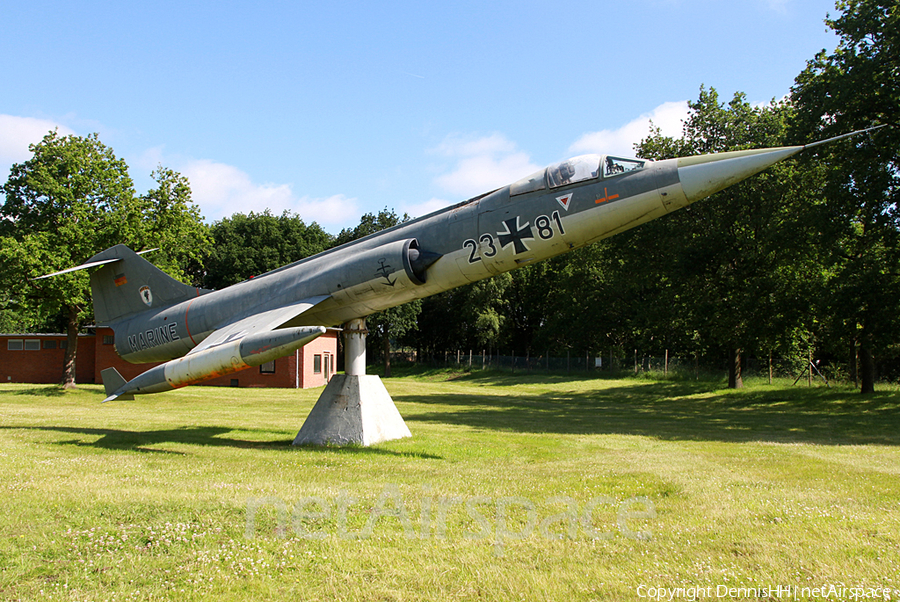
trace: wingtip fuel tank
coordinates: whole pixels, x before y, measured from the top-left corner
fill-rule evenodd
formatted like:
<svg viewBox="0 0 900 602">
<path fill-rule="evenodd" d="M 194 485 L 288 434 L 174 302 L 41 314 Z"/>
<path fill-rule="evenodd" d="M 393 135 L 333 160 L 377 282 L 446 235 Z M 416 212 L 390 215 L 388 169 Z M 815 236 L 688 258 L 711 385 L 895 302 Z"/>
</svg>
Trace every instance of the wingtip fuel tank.
<svg viewBox="0 0 900 602">
<path fill-rule="evenodd" d="M 114 373 L 104 370 L 102 374 L 107 395 L 104 402 L 136 394 L 155 393 L 175 389 L 216 377 L 234 373 L 249 367 L 258 366 L 293 352 L 325 333 L 327 329 L 321 326 L 288 328 L 254 334 L 199 351 L 150 369 L 126 383 L 115 369 L 111 368 Z"/>
</svg>

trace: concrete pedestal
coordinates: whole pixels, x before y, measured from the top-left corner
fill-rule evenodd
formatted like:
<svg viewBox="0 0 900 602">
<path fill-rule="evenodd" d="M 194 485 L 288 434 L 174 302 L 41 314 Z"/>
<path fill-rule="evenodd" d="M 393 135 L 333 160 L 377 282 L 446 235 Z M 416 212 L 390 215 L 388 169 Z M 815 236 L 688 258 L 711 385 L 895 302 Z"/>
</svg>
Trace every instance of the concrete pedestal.
<svg viewBox="0 0 900 602">
<path fill-rule="evenodd" d="M 379 376 L 365 374 L 365 339 L 367 331 L 364 319 L 356 319 L 348 323 L 344 329 L 345 367 L 347 373 L 334 375 L 317 401 L 295 439 L 292 445 L 343 445 L 354 443 L 367 446 L 390 440 L 412 436 Z"/>
<path fill-rule="evenodd" d="M 331 379 L 294 440 L 293 445 L 343 445 L 354 443 L 369 446 L 385 441 L 412 436 L 409 430 L 379 377 L 375 375 L 356 375 L 336 374 Z"/>
</svg>

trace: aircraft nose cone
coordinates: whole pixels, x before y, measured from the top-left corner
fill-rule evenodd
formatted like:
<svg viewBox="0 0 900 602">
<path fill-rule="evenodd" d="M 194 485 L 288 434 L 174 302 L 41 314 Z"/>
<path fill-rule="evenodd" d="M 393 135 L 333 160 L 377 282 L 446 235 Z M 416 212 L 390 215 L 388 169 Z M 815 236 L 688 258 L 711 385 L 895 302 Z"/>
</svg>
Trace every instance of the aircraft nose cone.
<svg viewBox="0 0 900 602">
<path fill-rule="evenodd" d="M 729 152 L 712 155 L 702 155 L 677 159 L 679 180 L 688 204 L 700 200 L 747 178 L 803 150 L 802 146 L 772 148 Z"/>
</svg>

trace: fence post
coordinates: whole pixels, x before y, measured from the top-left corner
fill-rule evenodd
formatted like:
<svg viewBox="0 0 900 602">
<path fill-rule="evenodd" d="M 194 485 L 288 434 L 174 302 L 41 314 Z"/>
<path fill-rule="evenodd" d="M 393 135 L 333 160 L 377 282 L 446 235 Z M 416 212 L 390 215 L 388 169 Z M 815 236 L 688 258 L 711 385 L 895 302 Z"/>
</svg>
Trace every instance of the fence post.
<svg viewBox="0 0 900 602">
<path fill-rule="evenodd" d="M 668 349 L 665 350 L 664 369 L 664 376 L 667 376 L 668 370 L 668 360 L 669 358 L 668 353 Z"/>
<path fill-rule="evenodd" d="M 812 377 L 812 370 L 813 366 L 812 361 L 812 352 L 811 347 L 808 351 L 808 387 L 811 387 Z"/>
</svg>

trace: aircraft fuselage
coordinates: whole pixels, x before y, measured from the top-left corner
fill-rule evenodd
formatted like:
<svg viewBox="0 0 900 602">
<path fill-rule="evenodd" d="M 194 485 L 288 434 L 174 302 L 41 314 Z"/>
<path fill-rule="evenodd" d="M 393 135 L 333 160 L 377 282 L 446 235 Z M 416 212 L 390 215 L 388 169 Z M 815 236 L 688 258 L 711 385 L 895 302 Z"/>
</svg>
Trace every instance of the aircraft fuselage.
<svg viewBox="0 0 900 602">
<path fill-rule="evenodd" d="M 259 313 L 313 297 L 330 297 L 284 326 L 324 325 L 332 326 L 416 299 L 422 298 L 558 255 L 654 219 L 689 203 L 680 185 L 677 159 L 657 162 L 639 162 L 641 166 L 627 172 L 609 173 L 597 165 L 598 177 L 551 187 L 549 168 L 529 179 L 305 259 L 222 290 L 210 292 L 170 306 L 159 307 L 114 324 L 116 349 L 123 358 L 134 363 L 164 361 L 183 356 L 225 321 L 241 315 Z M 411 239 L 420 251 L 438 257 L 419 277 L 406 265 L 404 244 Z"/>
</svg>

